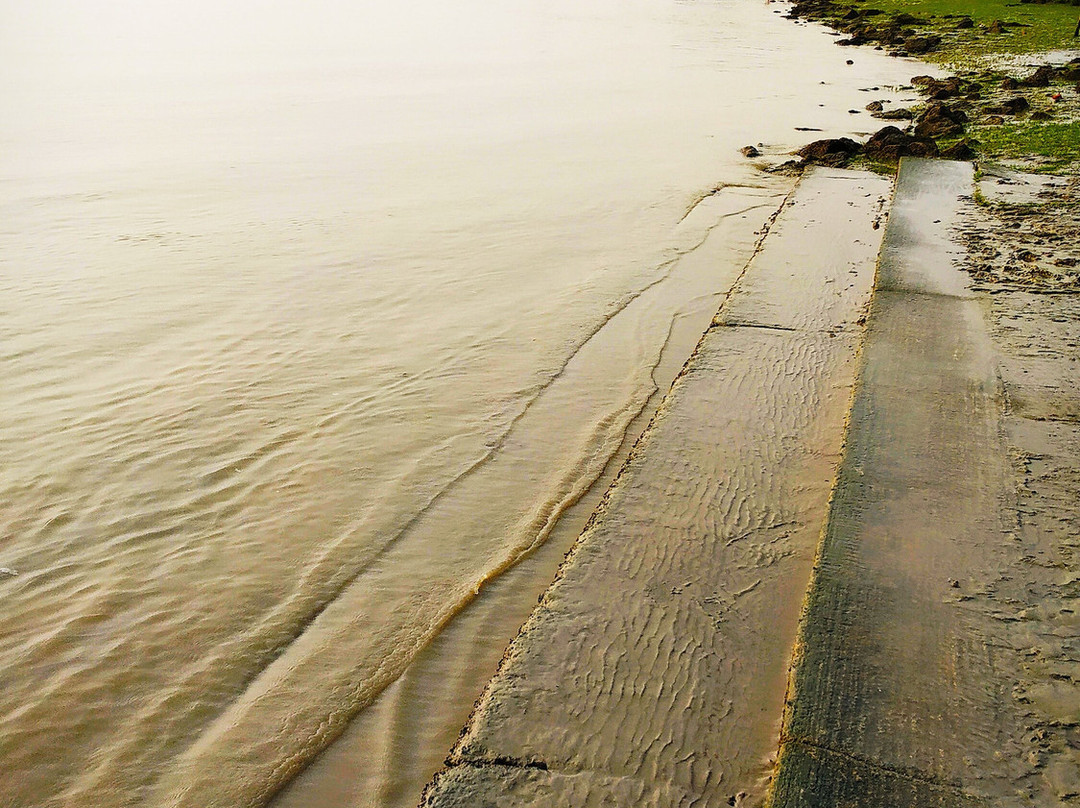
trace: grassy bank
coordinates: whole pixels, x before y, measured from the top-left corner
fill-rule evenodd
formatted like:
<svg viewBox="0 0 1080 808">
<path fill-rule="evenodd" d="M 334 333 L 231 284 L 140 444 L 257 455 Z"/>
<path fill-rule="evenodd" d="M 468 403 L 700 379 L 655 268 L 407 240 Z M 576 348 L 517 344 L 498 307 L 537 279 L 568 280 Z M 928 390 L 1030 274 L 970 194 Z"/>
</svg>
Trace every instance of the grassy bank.
<svg viewBox="0 0 1080 808">
<path fill-rule="evenodd" d="M 869 0 L 869 2 L 851 2 L 852 6 L 860 8 L 876 8 L 888 15 L 908 14 L 927 21 L 926 28 L 936 31 L 943 37 L 941 46 L 921 57 L 947 67 L 968 68 L 978 67 L 983 59 L 1003 54 L 1013 55 L 1032 54 L 1080 47 L 1080 41 L 1072 36 L 1080 11 L 1080 7 L 1056 3 L 1024 4 L 1002 0 Z M 966 17 L 975 24 L 970 28 L 957 28 L 957 22 Z M 998 20 L 1006 24 L 998 30 L 990 30 Z"/>
<path fill-rule="evenodd" d="M 1080 63 L 1064 67 L 1060 66 L 1080 52 L 1080 38 L 1074 37 L 1080 15 L 1080 6 L 1056 3 L 1017 3 L 1004 0 L 793 0 L 792 16 L 824 23 L 844 35 L 838 45 L 874 45 L 898 56 L 916 56 L 955 74 L 961 82 L 947 92 L 940 83 L 922 87 L 928 102 L 909 111 L 916 123 L 936 104 L 963 122 L 964 151 L 951 155 L 944 153 L 958 138 L 956 132 L 947 132 L 947 139 L 939 143 L 943 155 L 1019 163 L 1029 170 L 1080 174 Z M 1035 67 L 1053 62 L 1056 66 L 1040 78 Z"/>
<path fill-rule="evenodd" d="M 1064 123 L 1033 123 L 978 127 L 976 136 L 980 142 L 980 151 L 985 157 L 993 159 L 1021 159 L 1027 157 L 1040 157 L 1038 170 L 1051 173 L 1078 173 L 1077 168 L 1080 163 L 1080 122 Z"/>
</svg>

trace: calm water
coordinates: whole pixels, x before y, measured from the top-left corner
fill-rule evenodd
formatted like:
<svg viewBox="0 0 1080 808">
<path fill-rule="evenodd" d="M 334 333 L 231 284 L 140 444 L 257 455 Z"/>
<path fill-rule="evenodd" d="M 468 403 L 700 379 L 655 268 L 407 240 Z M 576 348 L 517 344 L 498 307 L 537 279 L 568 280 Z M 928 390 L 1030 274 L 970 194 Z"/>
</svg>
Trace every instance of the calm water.
<svg viewBox="0 0 1080 808">
<path fill-rule="evenodd" d="M 352 733 L 430 736 L 429 713 L 451 739 L 517 619 L 504 618 L 482 660 L 441 630 L 495 577 L 545 537 L 598 476 L 662 381 L 653 366 L 681 364 L 703 326 L 676 327 L 708 317 L 719 299 L 713 273 L 739 266 L 790 183 L 757 175 L 735 151 L 747 142 L 798 146 L 803 125 L 840 133 L 871 124 L 846 112 L 884 95 L 861 90 L 906 80 L 911 68 L 868 52 L 851 68 L 826 34 L 790 24 L 757 0 L 557 0 L 261 3 L 0 1 L 0 760 L 0 804 L 16 806 L 263 805 L 386 691 L 411 720 L 354 722 Z M 363 749 L 331 775 L 408 782 L 351 796 L 359 804 L 409 803 L 434 764 L 382 760 L 369 776 Z M 433 652 L 469 673 L 448 713 L 400 676 Z M 523 589 L 515 615 L 526 613 L 549 571 Z M 298 804 L 336 805 L 317 788 Z"/>
</svg>

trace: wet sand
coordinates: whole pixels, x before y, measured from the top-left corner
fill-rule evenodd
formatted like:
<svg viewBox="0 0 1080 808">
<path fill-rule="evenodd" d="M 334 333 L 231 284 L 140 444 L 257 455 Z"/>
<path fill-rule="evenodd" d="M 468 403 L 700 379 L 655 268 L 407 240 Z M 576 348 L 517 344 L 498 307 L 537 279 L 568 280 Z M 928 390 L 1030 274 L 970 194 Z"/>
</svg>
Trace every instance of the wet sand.
<svg viewBox="0 0 1080 808">
<path fill-rule="evenodd" d="M 961 265 L 972 277 L 997 354 L 1004 402 L 1003 423 L 1013 490 L 1002 517 L 1016 546 L 999 580 L 972 599 L 1007 631 L 1003 645 L 1012 655 L 1011 683 L 1006 688 L 1023 724 L 1021 766 L 1014 779 L 1014 789 L 1029 796 L 1033 804 L 1074 804 L 1080 800 L 1080 627 L 1077 616 L 1080 576 L 1080 367 L 1080 210 L 1077 206 L 1077 178 L 1023 175 L 1010 172 L 985 172 L 979 186 L 990 206 L 964 200 L 959 237 L 969 249 Z M 994 252 L 994 266 L 988 279 L 986 258 Z"/>
<path fill-rule="evenodd" d="M 836 471 L 880 233 L 875 227 L 890 188 L 887 180 L 868 174 L 820 170 L 804 179 L 704 337 L 552 586 L 505 657 L 450 758 L 450 767 L 426 795 L 426 806 L 498 803 L 599 805 L 612 798 L 621 804 L 720 805 L 761 798 L 766 790 L 778 733 L 788 662 L 800 608 Z"/>
</svg>

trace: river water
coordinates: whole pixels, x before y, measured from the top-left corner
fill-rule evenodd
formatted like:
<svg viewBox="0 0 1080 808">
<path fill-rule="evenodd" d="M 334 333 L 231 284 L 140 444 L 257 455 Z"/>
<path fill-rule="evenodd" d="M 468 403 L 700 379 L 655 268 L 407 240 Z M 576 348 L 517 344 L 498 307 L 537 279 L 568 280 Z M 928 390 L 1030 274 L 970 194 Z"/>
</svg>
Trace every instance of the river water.
<svg viewBox="0 0 1080 808">
<path fill-rule="evenodd" d="M 478 693 L 629 443 L 685 358 L 793 180 L 759 174 L 736 151 L 748 142 L 783 151 L 810 138 L 797 125 L 843 134 L 872 123 L 850 113 L 909 77 L 912 67 L 875 53 L 838 49 L 826 33 L 786 21 L 759 0 L 459 0 L 264 2 L 3 0 L 0 12 L 0 804 L 24 808 L 143 806 L 413 805 Z"/>
</svg>

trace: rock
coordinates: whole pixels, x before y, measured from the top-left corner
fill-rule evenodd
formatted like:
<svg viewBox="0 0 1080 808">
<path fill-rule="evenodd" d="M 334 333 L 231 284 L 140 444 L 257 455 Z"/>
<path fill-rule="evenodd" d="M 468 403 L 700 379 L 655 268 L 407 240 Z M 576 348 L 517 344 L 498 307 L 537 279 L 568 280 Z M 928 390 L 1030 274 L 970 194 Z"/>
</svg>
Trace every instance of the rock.
<svg viewBox="0 0 1080 808">
<path fill-rule="evenodd" d="M 927 21 L 906 13 L 902 13 L 893 18 L 894 24 L 900 26 L 923 25 L 927 24 Z"/>
<path fill-rule="evenodd" d="M 866 105 L 865 109 L 870 112 L 880 112 L 884 109 L 882 101 L 874 101 Z"/>
<path fill-rule="evenodd" d="M 967 120 L 966 114 L 962 111 L 941 103 L 931 103 L 917 118 L 914 132 L 915 138 L 930 139 L 953 136 L 963 133 L 964 129 L 963 125 Z"/>
<path fill-rule="evenodd" d="M 758 149 L 751 145 L 747 145 L 740 149 L 740 153 L 747 158 L 754 158 L 760 156 L 760 153 Z"/>
<path fill-rule="evenodd" d="M 912 138 L 904 147 L 901 156 L 925 157 L 927 158 L 939 156 L 939 150 L 936 143 L 932 140 L 924 140 Z"/>
<path fill-rule="evenodd" d="M 863 147 L 864 153 L 873 160 L 894 162 L 903 156 L 911 156 L 930 157 L 937 156 L 938 150 L 933 140 L 917 137 L 913 137 L 894 126 L 887 126 L 880 130 L 871 137 Z"/>
<path fill-rule="evenodd" d="M 1045 65 L 1040 67 L 1030 76 L 1019 83 L 1026 87 L 1048 87 L 1053 74 L 1053 68 Z"/>
<path fill-rule="evenodd" d="M 939 156 L 945 159 L 954 160 L 971 160 L 977 155 L 973 147 L 978 142 L 967 139 L 963 139 L 941 151 Z"/>
<path fill-rule="evenodd" d="M 1000 116 L 996 115 L 992 115 L 983 119 L 982 122 L 985 125 L 1001 125 L 1005 123 L 1005 119 Z"/>
<path fill-rule="evenodd" d="M 1005 30 L 1005 23 L 1000 20 L 995 20 L 988 26 L 987 31 L 988 33 L 997 34 L 1002 34 Z"/>
<path fill-rule="evenodd" d="M 924 54 L 936 48 L 941 42 L 940 37 L 934 36 L 917 36 L 905 39 L 903 45 L 904 49 L 912 54 Z"/>
<path fill-rule="evenodd" d="M 909 136 L 902 130 L 897 127 L 891 125 L 882 128 L 872 136 L 863 147 L 866 154 L 871 155 L 874 151 L 880 147 L 904 142 Z"/>
<path fill-rule="evenodd" d="M 1002 81 L 1001 88 L 1006 91 L 1016 91 L 1020 86 L 1018 81 L 1011 77 L 1007 77 Z"/>
<path fill-rule="evenodd" d="M 918 87 L 926 86 L 937 80 L 933 77 L 928 75 L 920 75 L 913 77 L 910 81 L 911 85 Z"/>
<path fill-rule="evenodd" d="M 1057 69 L 1056 74 L 1058 78 L 1068 81 L 1073 81 L 1080 80 L 1080 65 L 1072 65 L 1071 63 Z"/>
<path fill-rule="evenodd" d="M 935 79 L 931 78 L 927 81 L 920 82 L 918 86 L 921 91 L 936 100 L 944 100 L 955 96 L 960 93 L 962 86 L 960 78 L 955 76 L 944 79 Z"/>
<path fill-rule="evenodd" d="M 840 165 L 862 150 L 862 146 L 848 137 L 834 139 L 824 139 L 812 142 L 796 152 L 807 162 L 813 162 L 833 166 Z"/>
<path fill-rule="evenodd" d="M 910 108 L 899 108 L 874 114 L 873 117 L 884 120 L 913 120 L 914 114 Z"/>
<path fill-rule="evenodd" d="M 958 21 L 956 25 L 956 29 L 968 29 L 973 28 L 974 24 L 973 20 L 969 17 L 961 17 Z"/>
<path fill-rule="evenodd" d="M 793 160 L 790 160 L 778 165 L 770 167 L 766 170 L 771 173 L 791 175 L 796 175 L 802 172 L 805 167 L 805 163 Z"/>
<path fill-rule="evenodd" d="M 984 109 L 985 113 L 993 115 L 1016 115 L 1029 109 L 1030 105 L 1026 99 L 1018 96 L 1007 100 L 1000 104 L 988 107 Z"/>
<path fill-rule="evenodd" d="M 944 117 L 958 123 L 967 123 L 969 119 L 968 115 L 959 103 L 953 104 L 948 104 L 940 102 L 933 102 L 924 109 L 919 117 L 921 119 L 932 116 L 939 117 Z"/>
<path fill-rule="evenodd" d="M 1046 121 L 1052 119 L 1053 116 L 1048 112 L 1043 110 L 1038 110 L 1031 113 L 1030 120 L 1035 121 Z"/>
<path fill-rule="evenodd" d="M 1018 114 L 1027 110 L 1030 108 L 1029 102 L 1023 97 L 1018 96 L 1007 100 L 1002 104 L 1008 114 Z"/>
</svg>

